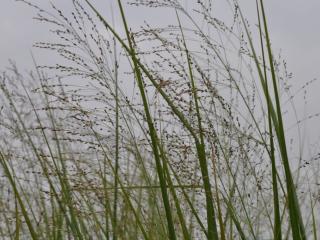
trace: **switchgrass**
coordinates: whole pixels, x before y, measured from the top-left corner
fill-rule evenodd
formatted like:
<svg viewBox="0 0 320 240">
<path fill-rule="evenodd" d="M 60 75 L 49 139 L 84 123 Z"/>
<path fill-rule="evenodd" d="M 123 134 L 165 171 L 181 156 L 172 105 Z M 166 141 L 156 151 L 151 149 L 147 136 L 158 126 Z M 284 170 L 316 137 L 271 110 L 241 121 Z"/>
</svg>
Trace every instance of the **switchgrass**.
<svg viewBox="0 0 320 240">
<path fill-rule="evenodd" d="M 319 233 L 317 212 L 319 199 L 316 174 L 312 175 L 301 162 L 294 159 L 296 152 L 289 151 L 284 112 L 284 94 L 289 94 L 287 71 L 281 72 L 273 53 L 264 2 L 256 0 L 258 29 L 250 29 L 242 8 L 237 2 L 219 1 L 230 8 L 232 19 L 225 22 L 215 17 L 214 4 L 210 1 L 197 1 L 193 12 L 187 11 L 179 1 L 132 1 L 126 4 L 119 0 L 115 1 L 117 8 L 113 14 L 120 19 L 122 28 L 115 24 L 115 19 L 105 15 L 89 0 L 79 1 L 74 0 L 72 14 L 66 14 L 52 3 L 50 11 L 24 1 L 38 11 L 36 19 L 49 25 L 56 38 L 51 42 L 38 42 L 35 46 L 59 55 L 62 61 L 53 66 L 39 65 L 34 59 L 35 71 L 28 74 L 21 74 L 14 63 L 1 77 L 1 153 L 0 158 L 2 179 L 0 204 L 1 208 L 0 235 L 5 239 L 248 239 L 316 239 Z M 134 32 L 126 11 L 134 6 L 140 8 L 151 7 L 172 14 L 175 24 L 163 27 L 153 27 L 147 23 Z M 317 156 L 305 161 L 313 170 L 318 169 Z M 290 102 L 296 96 L 289 96 Z"/>
</svg>

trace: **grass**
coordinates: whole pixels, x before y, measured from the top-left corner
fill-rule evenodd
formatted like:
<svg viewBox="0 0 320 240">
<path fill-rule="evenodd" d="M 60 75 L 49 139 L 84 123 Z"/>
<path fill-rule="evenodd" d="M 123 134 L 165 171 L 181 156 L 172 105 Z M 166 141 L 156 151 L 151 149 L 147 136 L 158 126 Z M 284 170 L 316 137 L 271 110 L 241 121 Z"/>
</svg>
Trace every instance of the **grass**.
<svg viewBox="0 0 320 240">
<path fill-rule="evenodd" d="M 34 46 L 60 55 L 61 61 L 53 66 L 39 65 L 33 57 L 35 71 L 22 75 L 14 63 L 1 77 L 1 120 L 0 169 L 2 181 L 0 203 L 1 209 L 0 236 L 5 239 L 219 239 L 316 239 L 319 233 L 317 212 L 318 206 L 316 178 L 309 170 L 293 161 L 295 155 L 289 151 L 284 111 L 286 75 L 280 71 L 273 52 L 265 7 L 262 0 L 256 1 L 258 29 L 250 29 L 242 8 L 236 1 L 228 4 L 233 20 L 225 22 L 215 17 L 215 9 L 210 1 L 197 1 L 194 12 L 187 11 L 179 1 L 132 1 L 128 4 L 117 0 L 117 10 L 113 10 L 111 20 L 89 0 L 79 1 L 74 0 L 72 14 L 67 14 L 52 4 L 49 11 L 22 0 L 38 11 L 36 19 L 50 26 L 54 35 L 52 42 L 38 42 Z M 176 20 L 175 25 L 154 27 L 146 23 L 138 31 L 126 14 L 134 7 L 151 7 L 171 14 Z M 316 156 L 307 161 L 310 168 L 318 169 Z M 122 25 L 114 24 L 118 17 Z"/>
</svg>

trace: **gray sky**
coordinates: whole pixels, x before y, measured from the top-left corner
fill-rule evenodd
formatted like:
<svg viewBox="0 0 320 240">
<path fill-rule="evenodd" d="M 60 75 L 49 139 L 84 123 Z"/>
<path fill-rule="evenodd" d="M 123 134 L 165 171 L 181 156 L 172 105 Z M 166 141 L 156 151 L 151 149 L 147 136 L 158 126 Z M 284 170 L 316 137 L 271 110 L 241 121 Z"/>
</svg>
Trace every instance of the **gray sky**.
<svg viewBox="0 0 320 240">
<path fill-rule="evenodd" d="M 298 0 L 269 0 L 264 2 L 268 16 L 269 28 L 275 54 L 281 50 L 282 56 L 288 63 L 288 70 L 294 74 L 293 85 L 297 87 L 301 86 L 308 81 L 315 78 L 320 79 L 320 0 L 310 0 L 306 1 Z M 47 60 L 50 58 L 46 51 L 38 51 L 32 48 L 32 44 L 37 41 L 49 39 L 50 35 L 45 25 L 40 24 L 31 18 L 36 14 L 34 10 L 21 3 L 11 0 L 1 0 L 0 11 L 0 30 L 1 34 L 0 43 L 0 69 L 3 70 L 8 64 L 8 58 L 13 59 L 21 69 L 32 69 L 32 64 L 30 54 L 31 49 L 34 52 L 38 61 Z M 320 112 L 320 93 L 319 95 L 320 86 L 319 81 L 309 90 L 308 97 L 308 112 L 313 113 Z M 127 11 L 129 19 L 133 20 L 133 24 L 136 22 L 142 22 L 147 15 L 144 8 L 134 9 L 131 8 Z M 255 0 L 240 0 L 244 5 L 244 11 L 249 20 L 255 20 Z M 92 2 L 98 2 L 100 8 L 106 9 L 106 13 L 111 11 L 109 7 L 112 2 L 116 9 L 116 0 L 96 0 Z M 170 21 L 169 16 L 157 15 L 153 11 L 151 20 L 161 23 L 165 21 Z M 319 118 L 310 122 L 317 136 L 320 136 Z M 67 0 L 51 0 L 56 4 L 63 7 L 67 11 L 68 7 Z M 48 0 L 30 0 L 33 2 L 45 4 Z M 196 0 L 186 0 L 187 5 Z M 148 9 L 149 17 L 152 10 Z"/>
<path fill-rule="evenodd" d="M 320 75 L 320 9 L 320 0 L 314 0 L 302 1 L 300 0 L 267 0 L 266 6 L 272 41 L 276 51 L 282 50 L 282 53 L 288 63 L 289 69 L 294 72 L 294 75 L 299 78 L 306 79 L 318 78 Z M 1 0 L 0 15 L 0 29 L 1 33 L 0 44 L 0 64 L 1 68 L 7 65 L 8 58 L 14 59 L 18 64 L 26 67 L 30 67 L 30 51 L 34 42 L 48 38 L 49 34 L 45 26 L 40 24 L 31 18 L 36 14 L 32 9 L 14 0 Z M 253 12 L 255 7 L 254 0 L 242 0 L 245 4 L 246 9 L 252 9 L 247 11 L 247 17 L 256 17 Z M 130 11 L 132 19 L 137 19 L 136 13 L 141 19 L 141 10 Z M 67 0 L 53 0 L 53 2 L 63 6 Z M 31 2 L 49 2 L 46 0 L 34 0 Z M 103 0 L 108 4 L 117 1 L 111 0 Z M 159 21 L 164 21 L 159 17 Z M 99 0 L 100 4 L 104 6 Z"/>
</svg>

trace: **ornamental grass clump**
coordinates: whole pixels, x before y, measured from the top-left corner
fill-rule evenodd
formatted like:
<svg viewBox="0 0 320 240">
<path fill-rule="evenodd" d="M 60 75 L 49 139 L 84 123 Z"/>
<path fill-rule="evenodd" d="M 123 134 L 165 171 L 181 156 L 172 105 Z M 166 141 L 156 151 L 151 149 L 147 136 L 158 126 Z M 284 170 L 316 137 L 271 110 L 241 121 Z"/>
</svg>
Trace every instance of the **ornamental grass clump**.
<svg viewBox="0 0 320 240">
<path fill-rule="evenodd" d="M 36 70 L 23 75 L 14 64 L 0 76 L 1 102 L 1 121 L 0 169 L 2 181 L 0 203 L 1 208 L 0 237 L 11 239 L 240 239 L 317 239 L 318 230 L 319 188 L 311 183 L 318 181 L 317 176 L 307 169 L 318 169 L 318 153 L 305 161 L 296 161 L 293 154 L 304 155 L 289 150 L 293 143 L 288 141 L 285 111 L 299 93 L 291 94 L 290 83 L 291 75 L 287 70 L 285 61 L 274 56 L 271 43 L 272 33 L 269 28 L 263 0 L 256 2 L 257 28 L 250 27 L 242 7 L 237 1 L 196 1 L 191 12 L 179 1 L 164 0 L 156 1 L 132 0 L 126 4 L 120 0 L 114 1 L 112 14 L 107 15 L 90 0 L 73 0 L 71 13 L 51 3 L 49 10 L 22 0 L 37 11 L 36 20 L 49 26 L 53 41 L 35 43 L 34 47 L 56 57 L 57 64 L 40 64 L 36 57 L 31 56 Z M 155 26 L 147 22 L 137 28 L 128 15 L 128 10 L 143 9 L 172 15 L 173 23 L 165 26 Z M 229 19 L 218 18 L 215 6 L 227 5 Z M 296 128 L 300 131 L 301 120 L 297 119 Z M 312 81 L 301 87 L 308 88 Z"/>
</svg>

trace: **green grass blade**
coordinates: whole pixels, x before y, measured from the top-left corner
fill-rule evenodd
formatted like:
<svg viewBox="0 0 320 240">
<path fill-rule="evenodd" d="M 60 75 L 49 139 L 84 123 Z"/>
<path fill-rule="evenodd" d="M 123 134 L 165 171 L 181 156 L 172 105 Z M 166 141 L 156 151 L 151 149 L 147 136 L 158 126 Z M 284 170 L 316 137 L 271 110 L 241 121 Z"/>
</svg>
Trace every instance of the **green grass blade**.
<svg viewBox="0 0 320 240">
<path fill-rule="evenodd" d="M 147 119 L 152 145 L 153 152 L 156 163 L 157 172 L 159 180 L 161 187 L 162 196 L 166 214 L 168 226 L 169 235 L 170 239 L 175 240 L 176 236 L 174 226 L 170 204 L 166 187 L 166 181 L 165 181 L 163 168 L 161 164 L 158 147 L 158 140 L 156 131 L 153 122 L 149 109 L 147 99 L 144 88 L 144 85 L 141 72 L 137 62 L 134 46 L 133 46 L 127 23 L 121 1 L 118 0 L 118 3 L 126 34 L 130 49 L 131 55 L 132 60 L 134 65 L 134 69 L 141 97 L 143 102 L 144 110 Z"/>
<path fill-rule="evenodd" d="M 30 217 L 29 219 L 29 215 L 25 207 L 24 203 L 22 199 L 15 183 L 14 177 L 13 177 L 2 152 L 0 152 L 0 162 L 7 177 L 12 187 L 16 198 L 18 202 L 24 218 L 28 227 L 30 235 L 33 240 L 37 240 L 38 238 L 37 234 L 33 226 Z"/>
<path fill-rule="evenodd" d="M 282 238 L 280 213 L 279 204 L 279 197 L 278 192 L 277 177 L 278 173 L 277 172 L 275 158 L 275 152 L 273 134 L 272 120 L 271 117 L 270 100 L 271 99 L 267 98 L 268 120 L 269 129 L 270 141 L 270 156 L 272 168 L 272 183 L 273 191 L 274 213 L 274 239 L 277 240 L 281 240 Z M 259 27 L 259 31 L 261 47 L 262 57 L 263 62 L 264 76 L 266 83 L 266 94 L 269 95 L 269 90 L 268 86 L 267 73 L 265 59 L 264 46 L 263 42 L 262 29 L 260 17 L 260 13 L 258 5 L 258 1 L 256 1 L 258 19 Z"/>
<path fill-rule="evenodd" d="M 183 30 L 181 24 L 177 11 L 176 10 L 176 15 L 178 20 L 180 32 L 181 32 L 183 44 L 185 49 L 184 50 L 186 55 L 189 73 L 189 76 L 191 84 L 193 96 L 196 112 L 198 123 L 199 134 L 200 138 L 200 142 L 196 141 L 196 145 L 201 171 L 206 198 L 207 216 L 207 228 L 208 236 L 207 236 L 209 240 L 213 239 L 214 240 L 219 239 L 215 217 L 215 213 L 212 194 L 211 187 L 210 179 L 208 171 L 208 166 L 206 157 L 204 137 L 202 126 L 202 122 L 201 117 L 198 97 L 197 90 L 193 74 L 191 59 L 186 43 Z"/>
<path fill-rule="evenodd" d="M 292 229 L 293 239 L 300 239 L 305 240 L 306 238 L 304 227 L 300 211 L 300 207 L 296 193 L 291 171 L 287 152 L 285 136 L 282 118 L 282 115 L 278 90 L 277 86 L 277 82 L 275 72 L 272 53 L 271 46 L 267 24 L 263 1 L 260 0 L 261 12 L 262 12 L 264 27 L 266 38 L 266 42 L 269 58 L 269 62 L 271 70 L 271 74 L 273 83 L 275 99 L 276 99 L 277 118 L 279 126 L 278 132 L 278 138 L 280 150 L 284 166 L 286 177 L 287 188 L 289 201 L 289 209 L 291 225 Z"/>
</svg>

